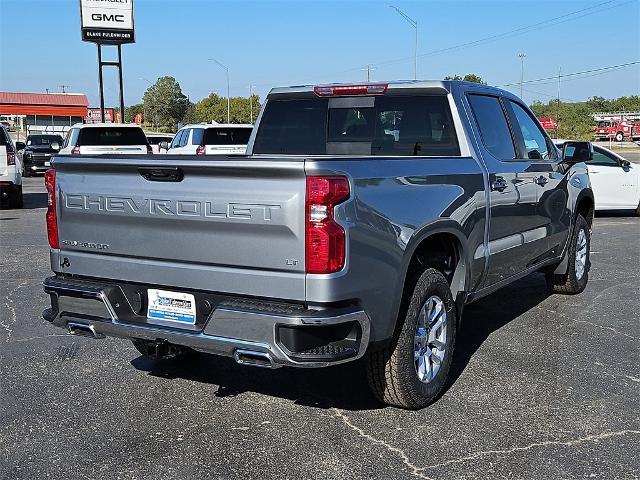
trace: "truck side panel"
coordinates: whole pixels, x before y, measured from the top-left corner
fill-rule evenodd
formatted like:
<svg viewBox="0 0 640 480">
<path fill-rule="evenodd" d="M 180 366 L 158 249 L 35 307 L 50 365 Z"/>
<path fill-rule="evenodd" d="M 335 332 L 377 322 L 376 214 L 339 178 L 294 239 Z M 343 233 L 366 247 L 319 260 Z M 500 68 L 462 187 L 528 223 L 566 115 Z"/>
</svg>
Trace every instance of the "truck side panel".
<svg viewBox="0 0 640 480">
<path fill-rule="evenodd" d="M 413 158 L 409 157 L 342 160 L 307 160 L 306 165 L 307 174 L 348 175 L 352 186 L 352 199 L 336 208 L 335 215 L 347 232 L 348 263 L 344 271 L 333 275 L 307 275 L 306 296 L 308 303 L 320 303 L 351 299 L 357 299 L 364 305 L 372 323 L 371 330 L 372 340 L 384 340 L 392 334 L 401 297 L 407 268 L 412 253 L 422 240 L 432 233 L 454 228 L 463 245 L 467 277 L 466 288 L 473 290 L 477 285 L 483 272 L 485 261 L 483 245 L 485 229 L 485 192 L 482 169 L 472 157 L 440 158 Z"/>
</svg>

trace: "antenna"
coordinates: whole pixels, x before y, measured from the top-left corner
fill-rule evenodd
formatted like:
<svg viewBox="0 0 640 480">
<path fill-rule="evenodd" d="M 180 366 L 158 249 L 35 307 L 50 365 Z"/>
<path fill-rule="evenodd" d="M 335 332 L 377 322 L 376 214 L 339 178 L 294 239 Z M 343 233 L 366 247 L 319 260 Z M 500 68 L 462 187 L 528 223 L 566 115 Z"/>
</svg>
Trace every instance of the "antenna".
<svg viewBox="0 0 640 480">
<path fill-rule="evenodd" d="M 62 93 L 66 93 L 66 88 L 70 87 L 70 85 L 66 85 L 62 84 L 58 86 L 61 88 L 62 92 Z"/>
</svg>

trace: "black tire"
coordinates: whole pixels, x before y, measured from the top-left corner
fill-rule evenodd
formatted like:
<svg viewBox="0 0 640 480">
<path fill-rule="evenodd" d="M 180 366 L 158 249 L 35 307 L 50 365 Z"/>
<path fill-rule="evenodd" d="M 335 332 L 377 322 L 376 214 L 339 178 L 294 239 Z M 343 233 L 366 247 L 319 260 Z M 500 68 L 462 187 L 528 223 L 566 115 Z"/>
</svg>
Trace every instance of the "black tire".
<svg viewBox="0 0 640 480">
<path fill-rule="evenodd" d="M 193 356 L 196 352 L 190 348 L 165 342 L 160 343 L 153 341 L 141 339 L 132 339 L 133 344 L 140 354 L 152 360 L 167 361 L 172 361 L 181 360 Z"/>
<path fill-rule="evenodd" d="M 583 215 L 577 214 L 575 224 L 569 242 L 569 246 L 566 254 L 568 257 L 568 270 L 566 274 L 560 275 L 554 275 L 552 269 L 548 270 L 545 276 L 548 289 L 551 293 L 555 293 L 571 295 L 581 293 L 587 285 L 590 266 L 590 229 Z M 582 230 L 586 240 L 586 256 L 583 274 L 578 278 L 576 271 L 576 253 L 578 249 L 578 240 Z"/>
<path fill-rule="evenodd" d="M 636 216 L 640 217 L 640 201 L 635 211 L 635 216 Z"/>
<path fill-rule="evenodd" d="M 624 139 L 624 134 L 621 132 L 617 132 L 615 135 L 614 139 L 618 142 L 622 142 Z"/>
<path fill-rule="evenodd" d="M 419 409 L 433 403 L 439 396 L 447 380 L 454 351 L 457 322 L 455 304 L 447 281 L 441 272 L 430 267 L 422 273 L 415 284 L 401 327 L 395 336 L 391 345 L 385 349 L 368 353 L 366 360 L 368 380 L 373 393 L 378 400 L 389 405 L 409 409 Z M 445 353 L 435 377 L 426 383 L 419 379 L 415 356 L 416 347 L 415 338 L 421 309 L 432 296 L 440 297 L 446 313 L 446 324 L 443 328 L 446 332 Z"/>
</svg>

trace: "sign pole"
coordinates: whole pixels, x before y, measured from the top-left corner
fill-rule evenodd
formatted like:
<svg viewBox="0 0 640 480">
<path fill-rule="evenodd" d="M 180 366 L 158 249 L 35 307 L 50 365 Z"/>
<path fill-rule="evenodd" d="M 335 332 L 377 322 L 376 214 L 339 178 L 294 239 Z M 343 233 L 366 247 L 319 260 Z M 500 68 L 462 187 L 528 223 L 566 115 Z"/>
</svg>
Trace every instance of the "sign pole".
<svg viewBox="0 0 640 480">
<path fill-rule="evenodd" d="M 98 71 L 99 84 L 100 104 L 100 108 L 101 122 L 105 124 L 105 116 L 104 97 L 103 74 L 103 70 L 102 54 L 101 49 L 102 45 L 98 43 L 97 45 L 98 53 L 98 65 L 99 73 Z"/>
<path fill-rule="evenodd" d="M 118 58 L 118 67 L 119 77 L 120 91 L 119 89 L 120 95 L 120 111 L 121 115 L 120 119 L 121 123 L 125 123 L 125 106 L 124 101 L 123 82 L 122 63 L 121 44 L 117 44 Z"/>
</svg>

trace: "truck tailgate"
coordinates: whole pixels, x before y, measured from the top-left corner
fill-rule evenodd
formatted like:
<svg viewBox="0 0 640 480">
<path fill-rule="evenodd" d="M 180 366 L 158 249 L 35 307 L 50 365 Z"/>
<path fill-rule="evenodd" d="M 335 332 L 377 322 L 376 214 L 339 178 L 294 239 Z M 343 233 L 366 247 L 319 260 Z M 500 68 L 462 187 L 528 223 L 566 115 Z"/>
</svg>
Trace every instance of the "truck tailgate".
<svg viewBox="0 0 640 480">
<path fill-rule="evenodd" d="M 193 157 L 164 155 L 156 158 L 135 156 L 59 157 L 55 159 L 60 247 L 59 259 L 68 258 L 68 265 L 53 269 L 75 274 L 142 282 L 152 279 L 159 284 L 232 293 L 284 296 L 304 300 L 304 228 L 305 176 L 303 162 L 272 159 L 256 160 L 223 157 L 203 160 Z"/>
</svg>

